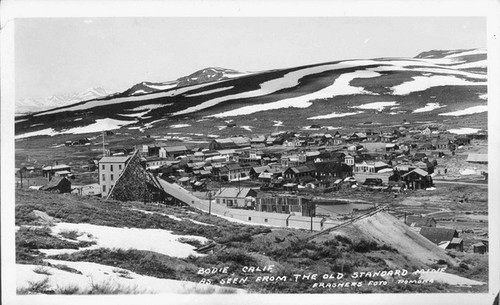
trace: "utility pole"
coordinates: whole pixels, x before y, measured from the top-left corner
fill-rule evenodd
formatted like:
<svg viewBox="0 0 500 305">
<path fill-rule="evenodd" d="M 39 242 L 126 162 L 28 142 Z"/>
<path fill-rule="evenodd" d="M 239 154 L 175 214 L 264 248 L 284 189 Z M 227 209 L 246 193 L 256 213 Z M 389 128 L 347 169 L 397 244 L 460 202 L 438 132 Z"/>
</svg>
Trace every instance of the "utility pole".
<svg viewBox="0 0 500 305">
<path fill-rule="evenodd" d="M 212 195 L 213 197 L 212 191 L 208 191 L 208 192 L 207 196 L 208 194 L 209 204 L 209 215 L 211 215 L 211 207 Z"/>
</svg>

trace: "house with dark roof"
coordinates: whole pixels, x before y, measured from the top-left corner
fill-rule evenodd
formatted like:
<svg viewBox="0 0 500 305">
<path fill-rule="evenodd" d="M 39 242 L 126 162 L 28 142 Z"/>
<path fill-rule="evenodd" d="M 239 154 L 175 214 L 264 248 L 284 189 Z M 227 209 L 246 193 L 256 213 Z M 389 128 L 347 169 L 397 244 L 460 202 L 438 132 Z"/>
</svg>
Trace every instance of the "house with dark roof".
<svg viewBox="0 0 500 305">
<path fill-rule="evenodd" d="M 314 164 L 315 168 L 314 177 L 319 180 L 331 180 L 331 179 L 335 180 L 344 178 L 352 175 L 352 168 L 344 163 L 334 162 L 320 162 Z"/>
<path fill-rule="evenodd" d="M 444 248 L 446 249 L 449 244 L 451 243 L 454 238 L 458 238 L 459 236 L 458 232 L 454 229 L 439 228 L 433 227 L 422 227 L 419 232 L 423 236 L 435 244 L 443 246 L 446 245 Z"/>
<path fill-rule="evenodd" d="M 57 179 L 58 178 L 54 178 L 46 185 L 41 187 L 40 190 L 52 192 L 63 193 L 71 193 L 71 181 L 65 177 L 64 177 Z"/>
<path fill-rule="evenodd" d="M 250 178 L 253 180 L 254 180 L 258 179 L 260 174 L 265 172 L 269 172 L 271 168 L 270 167 L 266 165 L 267 166 L 262 166 L 252 167 L 249 173 Z"/>
<path fill-rule="evenodd" d="M 170 147 L 166 146 L 165 147 L 161 147 L 159 150 L 159 157 L 164 158 L 175 158 L 181 156 L 186 155 L 190 152 L 189 151 L 186 147 L 187 146 L 174 146 Z"/>
<path fill-rule="evenodd" d="M 488 252 L 488 247 L 485 243 L 481 242 L 477 242 L 479 243 L 475 243 L 472 245 L 473 251 L 473 253 L 486 254 L 484 253 Z"/>
<path fill-rule="evenodd" d="M 310 176 L 309 177 L 314 175 L 316 169 L 315 166 L 311 165 L 301 165 L 303 166 L 291 167 L 288 168 L 284 171 L 283 176 L 284 178 L 290 180 L 294 180 L 308 176 Z"/>
<path fill-rule="evenodd" d="M 425 189 L 433 186 L 433 184 L 432 177 L 425 171 L 421 169 L 417 168 L 401 176 L 401 180 L 405 182 L 408 189 L 416 190 L 417 189 Z"/>
</svg>

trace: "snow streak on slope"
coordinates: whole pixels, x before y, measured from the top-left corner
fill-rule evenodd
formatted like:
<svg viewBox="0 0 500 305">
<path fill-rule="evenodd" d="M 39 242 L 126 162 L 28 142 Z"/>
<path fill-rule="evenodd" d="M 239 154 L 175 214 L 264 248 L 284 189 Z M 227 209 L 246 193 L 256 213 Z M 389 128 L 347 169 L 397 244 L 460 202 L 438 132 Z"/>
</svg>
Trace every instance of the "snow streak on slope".
<svg viewBox="0 0 500 305">
<path fill-rule="evenodd" d="M 189 94 L 183 96 L 190 97 L 206 95 L 223 91 L 229 90 L 235 87 L 233 86 L 229 86 L 227 87 L 217 88 L 210 90 L 202 91 L 204 92 Z"/>
<path fill-rule="evenodd" d="M 487 112 L 488 110 L 488 106 L 486 105 L 478 105 L 480 106 L 476 106 L 470 107 L 466 109 L 456 111 L 447 113 L 441 113 L 437 115 L 444 116 L 460 116 L 473 114 L 478 113 Z"/>
<path fill-rule="evenodd" d="M 378 111 L 382 111 L 384 108 L 394 106 L 400 105 L 398 103 L 394 101 L 389 101 L 391 102 L 375 102 L 362 105 L 358 106 L 354 106 L 350 108 L 369 109 L 373 109 Z"/>
<path fill-rule="evenodd" d="M 130 102 L 143 101 L 146 105 L 148 100 L 160 98 L 165 97 L 171 97 L 191 91 L 197 89 L 212 85 L 214 83 L 205 83 L 203 84 L 195 85 L 172 90 L 165 92 L 154 93 L 146 95 L 136 96 L 117 98 L 105 101 L 101 100 L 95 101 L 91 101 L 84 103 L 65 108 L 60 109 L 56 109 L 49 111 L 36 114 L 34 115 L 37 116 L 45 115 L 69 111 L 77 111 L 89 109 L 95 107 L 106 105 L 120 104 Z"/>
<path fill-rule="evenodd" d="M 300 79 L 308 75 L 318 74 L 324 72 L 333 70 L 342 69 L 365 64 L 369 64 L 370 61 L 351 61 L 353 62 L 346 61 L 338 63 L 322 65 L 313 67 L 306 68 L 287 73 L 282 77 L 264 82 L 260 84 L 260 89 L 249 91 L 227 96 L 215 98 L 190 108 L 174 113 L 174 115 L 180 115 L 194 112 L 217 105 L 219 103 L 231 100 L 255 97 L 267 95 L 283 89 L 292 88 L 298 85 Z M 214 117 L 221 117 L 235 115 L 239 114 L 219 115 L 214 115 Z M 298 108 L 308 107 L 310 104 L 306 102 L 307 106 L 298 106 Z M 259 110 L 248 110 L 252 113 Z M 264 105 L 256 105 L 257 109 L 258 108 Z M 271 109 L 278 109 L 270 105 Z M 283 108 L 283 106 L 275 106 L 279 108 Z M 291 102 L 284 102 L 284 104 L 288 104 Z M 249 114 L 245 112 L 244 114 Z"/>
<path fill-rule="evenodd" d="M 118 129 L 124 126 L 136 123 L 136 121 L 123 121 L 107 118 L 103 119 L 97 119 L 95 123 L 85 126 L 72 128 L 67 130 L 63 130 L 57 131 L 52 128 L 27 133 L 15 136 L 15 139 L 17 139 L 35 136 L 41 135 L 45 135 L 52 136 L 62 134 L 81 134 L 88 133 L 99 132 Z"/>
<path fill-rule="evenodd" d="M 423 91 L 432 87 L 439 86 L 470 86 L 487 85 L 483 82 L 473 82 L 469 81 L 453 76 L 448 76 L 434 75 L 429 77 L 421 76 L 412 77 L 414 81 L 409 81 L 402 84 L 396 86 L 392 88 L 395 95 L 407 95 L 413 92 Z"/>
<path fill-rule="evenodd" d="M 297 108 L 307 108 L 312 104 L 311 101 L 321 99 L 330 98 L 337 95 L 368 94 L 374 94 L 364 90 L 363 88 L 350 86 L 350 81 L 356 78 L 372 78 L 381 75 L 372 71 L 361 70 L 355 72 L 343 74 L 331 85 L 318 91 L 308 94 L 292 98 L 282 100 L 270 103 L 248 106 L 233 110 L 213 115 L 210 117 L 222 117 L 242 115 L 246 115 L 261 111 L 292 107 Z M 342 68 L 346 68 L 345 62 L 333 65 L 334 66 L 342 65 Z M 301 72 L 305 70 L 300 70 Z"/>
<path fill-rule="evenodd" d="M 359 114 L 364 112 L 360 111 L 359 112 L 343 113 L 331 113 L 326 115 L 322 115 L 308 118 L 309 120 L 322 119 L 328 119 L 342 117 L 354 115 Z"/>
<path fill-rule="evenodd" d="M 438 103 L 427 103 L 426 106 L 414 110 L 413 113 L 417 113 L 428 112 L 433 111 L 433 110 L 446 107 L 445 105 L 442 106 Z"/>
</svg>

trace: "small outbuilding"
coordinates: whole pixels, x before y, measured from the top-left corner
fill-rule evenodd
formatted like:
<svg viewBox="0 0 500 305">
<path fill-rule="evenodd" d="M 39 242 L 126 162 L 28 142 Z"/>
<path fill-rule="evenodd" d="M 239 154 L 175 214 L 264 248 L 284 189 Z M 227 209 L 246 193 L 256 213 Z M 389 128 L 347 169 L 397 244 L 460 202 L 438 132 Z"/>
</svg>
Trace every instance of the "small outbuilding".
<svg viewBox="0 0 500 305">
<path fill-rule="evenodd" d="M 41 187 L 40 190 L 53 192 L 62 193 L 71 193 L 71 181 L 65 177 L 61 177 L 63 178 L 54 178 L 46 185 Z"/>
</svg>

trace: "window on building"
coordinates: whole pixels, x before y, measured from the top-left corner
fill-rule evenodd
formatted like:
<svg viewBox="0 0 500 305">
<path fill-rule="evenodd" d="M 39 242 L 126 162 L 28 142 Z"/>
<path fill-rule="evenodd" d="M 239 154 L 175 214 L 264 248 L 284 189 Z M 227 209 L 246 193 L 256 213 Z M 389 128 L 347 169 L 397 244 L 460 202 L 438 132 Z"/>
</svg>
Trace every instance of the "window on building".
<svg viewBox="0 0 500 305">
<path fill-rule="evenodd" d="M 106 192 L 106 185 L 103 185 L 102 187 L 102 191 L 105 192 Z"/>
<path fill-rule="evenodd" d="M 102 181 L 103 181 L 107 180 L 105 178 L 105 174 L 102 174 Z"/>
<path fill-rule="evenodd" d="M 248 220 L 251 221 L 253 219 L 250 217 L 248 217 Z"/>
<path fill-rule="evenodd" d="M 115 170 L 113 169 L 113 165 L 110 165 L 110 171 L 111 171 Z"/>
<path fill-rule="evenodd" d="M 118 169 L 121 170 L 122 170 L 122 165 L 120 165 L 122 164 L 118 165 Z"/>
<path fill-rule="evenodd" d="M 220 199 L 216 199 L 216 203 L 219 204 L 220 203 Z"/>
<path fill-rule="evenodd" d="M 267 217 L 266 219 L 263 220 L 267 223 L 268 221 Z"/>
<path fill-rule="evenodd" d="M 102 170 L 105 170 L 105 164 L 102 164 Z"/>
<path fill-rule="evenodd" d="M 114 176 L 112 173 L 110 176 L 110 180 L 113 181 L 114 181 Z"/>
</svg>

